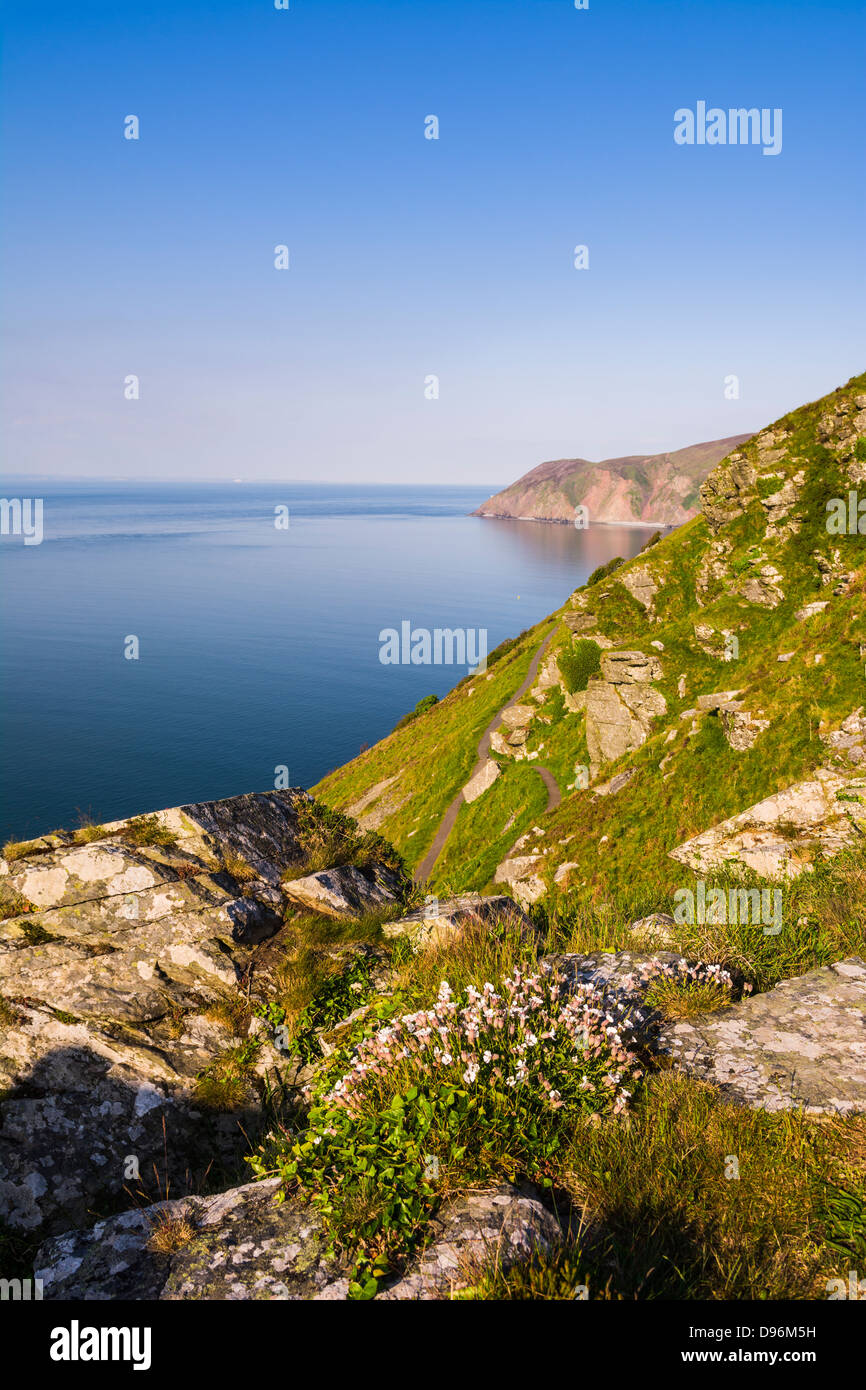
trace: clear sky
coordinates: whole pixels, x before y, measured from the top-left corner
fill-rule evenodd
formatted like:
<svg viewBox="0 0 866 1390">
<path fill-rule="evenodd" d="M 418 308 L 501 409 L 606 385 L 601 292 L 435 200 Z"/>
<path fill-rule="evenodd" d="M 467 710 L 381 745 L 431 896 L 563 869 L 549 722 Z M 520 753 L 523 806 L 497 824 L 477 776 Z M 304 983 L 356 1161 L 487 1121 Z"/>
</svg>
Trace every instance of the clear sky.
<svg viewBox="0 0 866 1390">
<path fill-rule="evenodd" d="M 267 0 L 4 0 L 2 30 L 4 387 L 1 441 L 7 473 L 153 478 L 264 478 L 505 484 L 545 458 L 653 452 L 751 429 L 839 385 L 864 366 L 864 10 L 860 0 L 594 0 L 580 12 L 571 0 L 293 0 L 287 12 Z M 774 157 L 755 146 L 678 146 L 673 139 L 675 110 L 697 105 L 783 109 L 783 151 Z M 274 269 L 275 245 L 289 245 L 290 270 Z M 140 377 L 140 400 L 124 400 L 124 378 Z M 574 245 L 589 246 L 589 269 L 573 268 Z M 124 139 L 124 117 L 139 116 L 140 140 Z M 424 139 L 426 116 L 439 117 L 439 140 Z M 439 376 L 439 400 L 425 399 L 425 377 Z M 740 399 L 725 399 L 727 375 L 739 376 Z"/>
</svg>

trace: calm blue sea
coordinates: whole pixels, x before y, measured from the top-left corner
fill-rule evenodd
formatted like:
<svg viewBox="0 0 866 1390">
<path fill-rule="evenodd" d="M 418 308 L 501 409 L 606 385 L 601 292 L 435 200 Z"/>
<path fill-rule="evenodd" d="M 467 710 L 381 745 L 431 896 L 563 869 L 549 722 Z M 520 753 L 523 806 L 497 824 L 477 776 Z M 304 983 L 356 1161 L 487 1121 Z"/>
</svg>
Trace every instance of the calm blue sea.
<svg viewBox="0 0 866 1390">
<path fill-rule="evenodd" d="M 254 484 L 51 484 L 27 490 L 44 499 L 44 541 L 31 547 L 11 535 L 0 540 L 0 838 L 27 836 L 78 823 L 80 812 L 102 821 L 175 804 L 273 787 L 276 766 L 287 765 L 292 784 L 309 785 L 383 736 L 424 694 L 445 694 L 466 672 L 466 668 L 381 665 L 379 631 L 408 619 L 414 627 L 487 628 L 489 649 L 548 614 L 598 565 L 617 554 L 634 555 L 646 539 L 646 531 L 601 526 L 582 533 L 571 527 L 478 519 L 466 515 L 500 485 L 476 488 Z M 138 637 L 139 660 L 124 659 L 127 637 Z M 274 526 L 276 507 L 289 507 L 289 529 Z"/>
</svg>

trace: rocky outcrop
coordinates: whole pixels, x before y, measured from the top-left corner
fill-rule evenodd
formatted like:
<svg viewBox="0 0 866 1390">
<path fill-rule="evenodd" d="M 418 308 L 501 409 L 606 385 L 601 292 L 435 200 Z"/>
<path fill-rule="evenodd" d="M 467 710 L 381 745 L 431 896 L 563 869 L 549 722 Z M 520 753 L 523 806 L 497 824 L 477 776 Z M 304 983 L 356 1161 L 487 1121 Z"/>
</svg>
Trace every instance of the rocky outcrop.
<svg viewBox="0 0 866 1390">
<path fill-rule="evenodd" d="M 524 906 L 529 906 L 545 895 L 547 886 L 542 874 L 545 867 L 544 856 L 539 853 L 515 855 L 513 851 L 496 869 L 494 875 L 494 883 L 506 883 L 519 903 Z"/>
<path fill-rule="evenodd" d="M 708 476 L 700 488 L 701 510 L 712 533 L 716 533 L 743 513 L 756 495 L 757 474 L 755 469 L 742 453 L 734 452 Z"/>
<path fill-rule="evenodd" d="M 858 439 L 866 435 L 866 396 L 858 395 L 854 397 L 839 396 L 819 420 L 817 434 L 821 443 L 835 452 L 840 459 L 848 465 L 848 474 L 851 481 L 857 483 L 866 480 L 866 468 L 862 459 L 856 459 L 855 448 Z"/>
<path fill-rule="evenodd" d="M 805 470 L 800 469 L 795 475 L 786 479 L 778 491 L 760 500 L 766 514 L 765 540 L 775 539 L 797 533 L 801 526 L 801 518 L 789 518 L 791 510 L 799 500 L 805 481 Z"/>
<path fill-rule="evenodd" d="M 654 573 L 646 566 L 631 566 L 619 574 L 619 580 L 636 601 L 650 614 L 654 613 L 654 607 L 653 600 L 659 588 L 659 582 Z"/>
<path fill-rule="evenodd" d="M 180 1199 L 129 1212 L 47 1241 L 37 1253 L 35 1272 L 46 1300 L 97 1300 L 344 1301 L 349 1293 L 348 1267 L 329 1251 L 319 1214 L 296 1198 L 276 1203 L 279 1178 L 237 1187 L 213 1197 Z M 476 1281 L 481 1271 L 552 1251 L 563 1239 L 563 1231 L 534 1188 L 505 1185 L 455 1196 L 431 1219 L 426 1247 L 409 1261 L 403 1275 L 377 1296 L 386 1301 L 447 1299 L 453 1291 Z"/>
<path fill-rule="evenodd" d="M 841 722 L 839 730 L 819 729 L 819 737 L 827 749 L 834 754 L 839 765 L 852 764 L 858 767 L 866 762 L 866 717 L 862 706 Z"/>
<path fill-rule="evenodd" d="M 586 693 L 586 736 L 592 775 L 604 764 L 640 747 L 649 735 L 653 719 L 665 713 L 667 706 L 663 695 L 651 687 L 650 682 L 661 677 L 661 668 L 658 658 L 633 651 L 612 651 L 603 653 L 601 660 L 601 679 L 590 679 Z"/>
<path fill-rule="evenodd" d="M 444 944 L 459 935 L 467 925 L 482 924 L 497 925 L 503 922 L 509 922 L 530 933 L 534 931 L 531 921 L 514 901 L 503 895 L 483 896 L 477 893 L 470 893 L 441 901 L 431 896 L 424 907 L 395 921 L 385 923 L 381 929 L 387 938 L 406 937 L 416 949 Z"/>
<path fill-rule="evenodd" d="M 753 747 L 759 735 L 770 726 L 770 721 L 753 715 L 743 708 L 743 702 L 732 700 L 719 705 L 718 712 L 725 737 L 730 747 L 736 751 L 748 751 Z"/>
<path fill-rule="evenodd" d="M 769 797 L 670 850 L 670 857 L 700 872 L 729 863 L 740 863 L 764 877 L 794 877 L 808 867 L 818 853 L 831 856 L 857 842 L 866 829 L 866 780 L 828 768 L 819 768 L 811 777 Z M 784 837 L 777 827 L 782 824 L 786 827 Z"/>
<path fill-rule="evenodd" d="M 279 879 L 283 869 L 301 856 L 296 808 L 307 793 L 287 790 L 186 806 L 105 828 L 103 837 L 82 845 L 73 835 L 51 835 L 22 847 L 14 860 L 0 860 L 0 896 L 19 913 L 0 922 L 0 985 L 4 1022 L 0 1062 L 0 1200 L 8 1225 L 18 1229 L 64 1230 L 107 1202 L 113 1205 L 158 1176 L 203 1173 L 207 1167 L 233 1172 L 247 1146 L 238 1124 L 254 1135 L 262 1113 L 252 1067 L 241 1076 L 225 1109 L 203 1102 L 197 1077 L 231 1047 L 247 1047 L 251 1065 L 259 1045 L 246 1037 L 246 1024 L 213 1016 L 251 969 L 255 948 L 282 927 Z"/>
<path fill-rule="evenodd" d="M 500 775 L 500 767 L 494 759 L 488 759 L 480 769 L 463 788 L 463 797 L 465 802 L 471 803 L 478 799 L 482 794 L 490 788 Z"/>
<path fill-rule="evenodd" d="M 344 865 L 283 882 L 283 890 L 287 898 L 308 910 L 337 918 L 357 919 L 376 909 L 392 905 L 398 901 L 400 883 L 396 874 L 380 864 L 363 869 L 352 865 Z"/>
<path fill-rule="evenodd" d="M 726 1097 L 751 1107 L 772 1111 L 802 1108 L 808 1114 L 849 1114 L 866 1112 L 866 961 L 852 958 L 779 983 L 773 990 L 699 1019 L 670 1024 L 663 1030 L 657 1047 L 681 1069 L 718 1087 Z"/>
<path fill-rule="evenodd" d="M 773 564 L 759 564 L 763 556 L 751 562 L 751 571 L 739 586 L 737 592 L 749 602 L 771 609 L 777 607 L 786 597 L 781 587 L 782 575 Z"/>
</svg>

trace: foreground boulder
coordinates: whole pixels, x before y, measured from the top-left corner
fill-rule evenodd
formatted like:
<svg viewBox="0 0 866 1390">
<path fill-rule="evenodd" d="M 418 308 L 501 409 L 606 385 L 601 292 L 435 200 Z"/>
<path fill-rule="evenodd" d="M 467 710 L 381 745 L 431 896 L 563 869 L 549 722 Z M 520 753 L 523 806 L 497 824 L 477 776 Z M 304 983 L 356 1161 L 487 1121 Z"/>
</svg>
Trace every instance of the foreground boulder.
<svg viewBox="0 0 866 1390">
<path fill-rule="evenodd" d="M 385 1300 L 432 1300 L 448 1298 L 451 1293 L 474 1282 L 483 1269 L 502 1268 L 536 1254 L 547 1255 L 563 1240 L 562 1230 L 555 1216 L 543 1205 L 537 1192 L 531 1187 L 520 1189 L 511 1185 L 504 1185 L 490 1192 L 472 1192 L 453 1199 L 431 1223 L 433 1238 L 429 1245 L 412 1261 L 404 1277 L 378 1297 Z"/>
<path fill-rule="evenodd" d="M 669 1024 L 662 1032 L 658 1049 L 689 1074 L 718 1086 L 726 1096 L 750 1107 L 773 1111 L 802 1108 L 810 1114 L 866 1112 L 866 962 L 855 957 L 779 983 L 774 989 L 699 1019 Z"/>
<path fill-rule="evenodd" d="M 312 911 L 337 918 L 357 919 L 379 908 L 397 903 L 400 886 L 398 875 L 380 864 L 362 869 L 352 865 L 343 865 L 284 882 L 283 891 L 290 900 Z"/>
<path fill-rule="evenodd" d="M 86 1230 L 74 1231 L 46 1242 L 37 1253 L 35 1275 L 43 1281 L 43 1297 L 58 1300 L 181 1300 L 313 1299 L 327 1295 L 345 1271 L 325 1250 L 326 1243 L 319 1218 L 306 1207 L 292 1202 L 275 1203 L 279 1178 L 263 1182 L 246 1184 L 215 1196 L 164 1202 L 110 1218 Z M 171 1243 L 184 1242 L 172 1251 Z M 341 1282 L 339 1296 L 346 1296 Z"/>
<path fill-rule="evenodd" d="M 124 1213 L 85 1229 L 47 1240 L 36 1254 L 35 1277 L 43 1281 L 43 1297 L 50 1300 L 345 1300 L 349 1291 L 349 1267 L 328 1251 L 328 1240 L 316 1211 L 294 1198 L 276 1203 L 280 1179 L 242 1185 L 212 1197 L 179 1199 Z M 453 1197 L 432 1221 L 427 1248 L 409 1260 L 405 1273 L 378 1297 L 389 1300 L 427 1300 L 448 1298 L 453 1289 L 472 1282 L 484 1265 L 505 1266 L 536 1252 L 547 1253 L 563 1238 L 560 1226 L 533 1189 L 506 1185 L 490 1190 Z"/>
<path fill-rule="evenodd" d="M 382 930 L 384 935 L 391 938 L 406 937 L 416 949 L 443 944 L 459 935 L 467 925 L 509 922 L 528 932 L 534 931 L 533 924 L 521 907 L 505 895 L 483 896 L 477 893 L 470 893 L 441 901 L 431 897 L 423 908 L 397 920 L 383 925 Z"/>
<path fill-rule="evenodd" d="M 102 836 L 88 843 L 62 833 L 17 847 L 14 858 L 0 860 L 0 1003 L 3 1037 L 0 1059 L 0 1201 L 6 1222 L 15 1229 L 57 1231 L 82 1222 L 102 1205 L 131 1200 L 131 1191 L 207 1169 L 232 1175 L 247 1145 L 239 1126 L 254 1132 L 262 1109 L 254 1082 L 235 1085 L 229 1100 L 203 1105 L 196 1078 L 230 1048 L 246 1046 L 247 1023 L 218 1007 L 238 1003 L 237 984 L 251 969 L 256 946 L 281 928 L 279 874 L 301 855 L 296 808 L 306 793 L 287 790 L 186 806 L 106 827 Z"/>
</svg>

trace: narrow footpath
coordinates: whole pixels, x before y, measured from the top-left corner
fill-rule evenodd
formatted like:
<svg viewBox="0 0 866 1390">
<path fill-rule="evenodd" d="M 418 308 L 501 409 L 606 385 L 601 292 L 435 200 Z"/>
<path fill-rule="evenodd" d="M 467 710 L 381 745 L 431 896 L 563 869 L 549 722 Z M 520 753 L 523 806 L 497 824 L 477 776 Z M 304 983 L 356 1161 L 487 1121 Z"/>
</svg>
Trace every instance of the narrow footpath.
<svg viewBox="0 0 866 1390">
<path fill-rule="evenodd" d="M 497 712 L 483 732 L 477 748 L 477 758 L 465 785 L 474 778 L 488 760 L 491 735 L 498 727 L 506 710 L 516 704 L 535 682 L 541 660 L 553 634 L 552 630 L 541 644 L 531 660 L 527 676 L 519 688 L 506 704 Z M 421 883 L 428 878 L 453 828 L 463 801 L 463 787 L 449 805 L 427 853 L 414 872 L 414 881 Z M 553 774 L 546 768 L 533 764 L 532 768 L 540 774 L 548 790 L 548 801 L 546 812 L 553 810 L 561 800 L 561 794 Z"/>
</svg>

